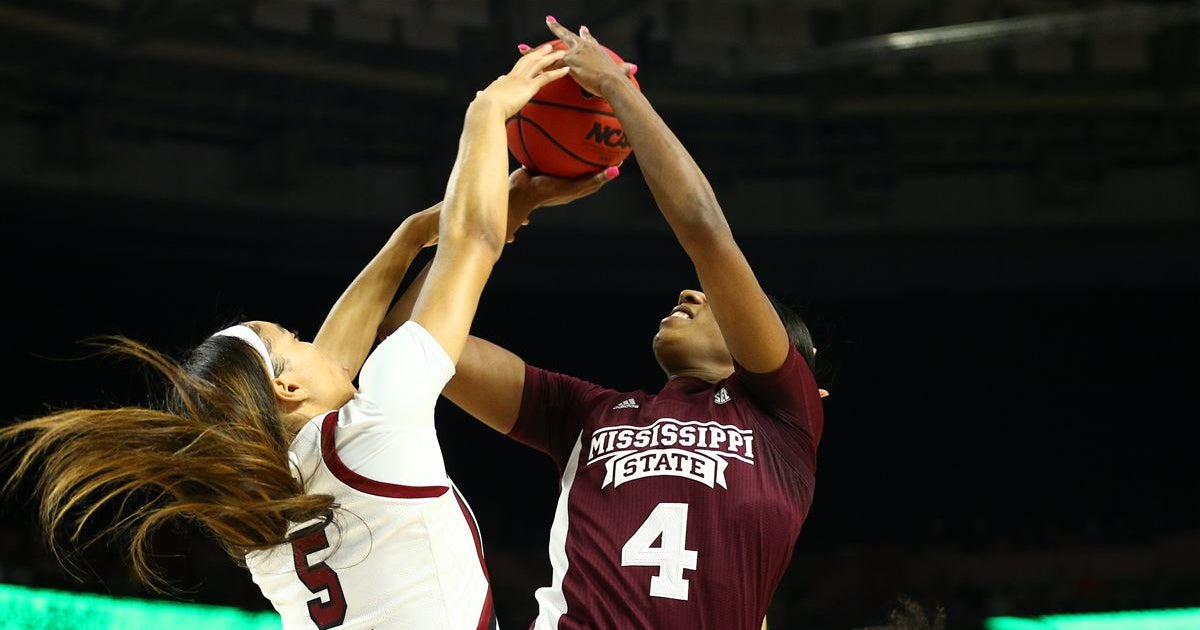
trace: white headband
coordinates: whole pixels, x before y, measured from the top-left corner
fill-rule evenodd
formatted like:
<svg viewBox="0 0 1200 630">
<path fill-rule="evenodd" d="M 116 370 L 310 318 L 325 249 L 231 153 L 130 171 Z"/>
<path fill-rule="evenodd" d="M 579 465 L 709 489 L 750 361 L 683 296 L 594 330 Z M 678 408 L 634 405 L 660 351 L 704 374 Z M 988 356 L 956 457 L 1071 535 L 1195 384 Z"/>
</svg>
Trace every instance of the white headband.
<svg viewBox="0 0 1200 630">
<path fill-rule="evenodd" d="M 267 373 L 268 381 L 273 380 L 275 376 L 272 361 L 266 345 L 258 334 L 252 329 L 245 325 L 239 324 L 225 329 L 214 334 L 213 337 L 222 336 L 234 337 L 243 340 L 252 346 L 262 358 Z"/>
</svg>

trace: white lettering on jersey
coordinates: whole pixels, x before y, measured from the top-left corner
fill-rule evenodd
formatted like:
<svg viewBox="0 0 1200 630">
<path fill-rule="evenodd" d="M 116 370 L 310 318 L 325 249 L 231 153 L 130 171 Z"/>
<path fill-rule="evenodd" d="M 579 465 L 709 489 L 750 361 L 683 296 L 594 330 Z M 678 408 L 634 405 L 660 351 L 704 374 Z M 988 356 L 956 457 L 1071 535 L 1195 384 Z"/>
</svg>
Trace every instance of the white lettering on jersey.
<svg viewBox="0 0 1200 630">
<path fill-rule="evenodd" d="M 640 408 L 636 400 L 632 398 L 629 398 L 611 408 L 614 410 L 619 409 L 633 409 Z"/>
<path fill-rule="evenodd" d="M 661 418 L 650 425 L 641 427 L 623 425 L 597 429 L 590 438 L 587 466 L 604 461 L 607 473 L 601 487 L 618 486 L 637 479 L 656 476 L 671 476 L 691 479 L 712 488 L 718 485 L 728 489 L 725 473 L 731 459 L 754 465 L 753 431 L 713 422 L 680 421 L 672 418 Z"/>
</svg>

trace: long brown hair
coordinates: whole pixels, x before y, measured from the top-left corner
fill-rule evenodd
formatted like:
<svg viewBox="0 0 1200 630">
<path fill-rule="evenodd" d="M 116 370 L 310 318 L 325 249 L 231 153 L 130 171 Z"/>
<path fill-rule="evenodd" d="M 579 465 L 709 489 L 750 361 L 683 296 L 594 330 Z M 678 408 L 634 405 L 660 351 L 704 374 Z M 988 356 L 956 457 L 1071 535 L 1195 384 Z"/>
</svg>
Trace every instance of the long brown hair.
<svg viewBox="0 0 1200 630">
<path fill-rule="evenodd" d="M 128 557 L 136 576 L 149 587 L 163 591 L 166 583 L 147 557 L 153 533 L 164 523 L 178 518 L 206 527 L 239 565 L 246 553 L 288 542 L 288 524 L 329 517 L 335 507 L 332 496 L 304 494 L 303 482 L 292 475 L 287 450 L 287 440 L 262 361 L 249 343 L 227 336 L 210 337 L 191 351 L 182 364 L 138 341 L 114 335 L 96 341 L 103 353 L 133 358 L 163 377 L 168 385 L 166 399 L 157 404 L 100 409 L 69 409 L 0 428 L 0 442 L 29 438 L 16 460 L 15 471 L 2 488 L 10 492 L 18 480 L 38 470 L 34 491 L 39 500 L 39 515 L 48 544 L 63 566 L 67 541 L 75 546 L 126 531 L 133 535 Z M 110 508 L 116 508 L 112 520 L 95 534 L 89 534 L 91 521 Z"/>
</svg>

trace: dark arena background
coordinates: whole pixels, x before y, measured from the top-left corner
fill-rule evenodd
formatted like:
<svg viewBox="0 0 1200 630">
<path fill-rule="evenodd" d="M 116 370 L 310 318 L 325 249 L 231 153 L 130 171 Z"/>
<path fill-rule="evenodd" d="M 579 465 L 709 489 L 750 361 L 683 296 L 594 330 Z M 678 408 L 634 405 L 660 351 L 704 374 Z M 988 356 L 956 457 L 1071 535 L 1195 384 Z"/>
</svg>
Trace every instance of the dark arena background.
<svg viewBox="0 0 1200 630">
<path fill-rule="evenodd" d="M 66 406 L 144 402 L 145 376 L 130 364 L 88 356 L 87 337 L 119 332 L 177 354 L 234 318 L 276 320 L 311 337 L 334 299 L 404 217 L 441 199 L 468 100 L 516 59 L 516 44 L 549 40 L 542 16 L 589 27 L 603 43 L 638 65 L 642 89 L 704 169 L 765 289 L 800 308 L 815 331 L 821 385 L 829 390 L 814 504 L 768 618 L 771 629 L 844 630 L 884 624 L 901 596 L 946 612 L 949 629 L 1063 627 L 1200 628 L 1200 460 L 1195 439 L 1200 400 L 1200 3 L 1071 0 L 562 1 L 322 0 L 6 0 L 0 3 L 0 195 L 3 218 L 5 422 Z M 697 279 L 640 178 L 635 153 L 616 180 L 583 202 L 538 212 L 502 257 L 484 294 L 473 332 L 509 347 L 532 363 L 621 388 L 656 390 L 664 380 L 649 347 L 658 322 Z M 76 579 L 63 570 L 43 544 L 28 486 L 4 497 L 0 527 L 0 627 L 91 628 L 71 605 L 159 610 L 141 600 L 271 610 L 247 574 L 186 522 L 158 533 L 158 559 L 180 592 L 162 596 L 135 584 L 123 561 L 125 539 L 80 551 Z M 501 627 L 525 628 L 536 613 L 533 591 L 551 578 L 546 546 L 558 483 L 551 460 L 482 426 L 442 399 L 437 422 L 448 468 L 480 519 Z M 42 601 L 39 618 L 21 602 Z"/>
</svg>

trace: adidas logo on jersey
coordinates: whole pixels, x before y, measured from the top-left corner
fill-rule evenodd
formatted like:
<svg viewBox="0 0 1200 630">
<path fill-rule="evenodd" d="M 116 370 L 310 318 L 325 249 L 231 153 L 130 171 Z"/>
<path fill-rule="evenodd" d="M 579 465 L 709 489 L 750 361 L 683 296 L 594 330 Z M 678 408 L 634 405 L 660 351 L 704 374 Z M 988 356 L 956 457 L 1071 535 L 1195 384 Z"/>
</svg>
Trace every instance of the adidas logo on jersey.
<svg viewBox="0 0 1200 630">
<path fill-rule="evenodd" d="M 614 406 L 612 409 L 622 409 L 639 408 L 639 406 L 634 398 L 630 398 Z"/>
<path fill-rule="evenodd" d="M 730 401 L 731 399 L 725 387 L 723 387 L 719 390 L 718 390 L 714 396 L 714 402 L 719 405 L 724 404 Z"/>
</svg>

